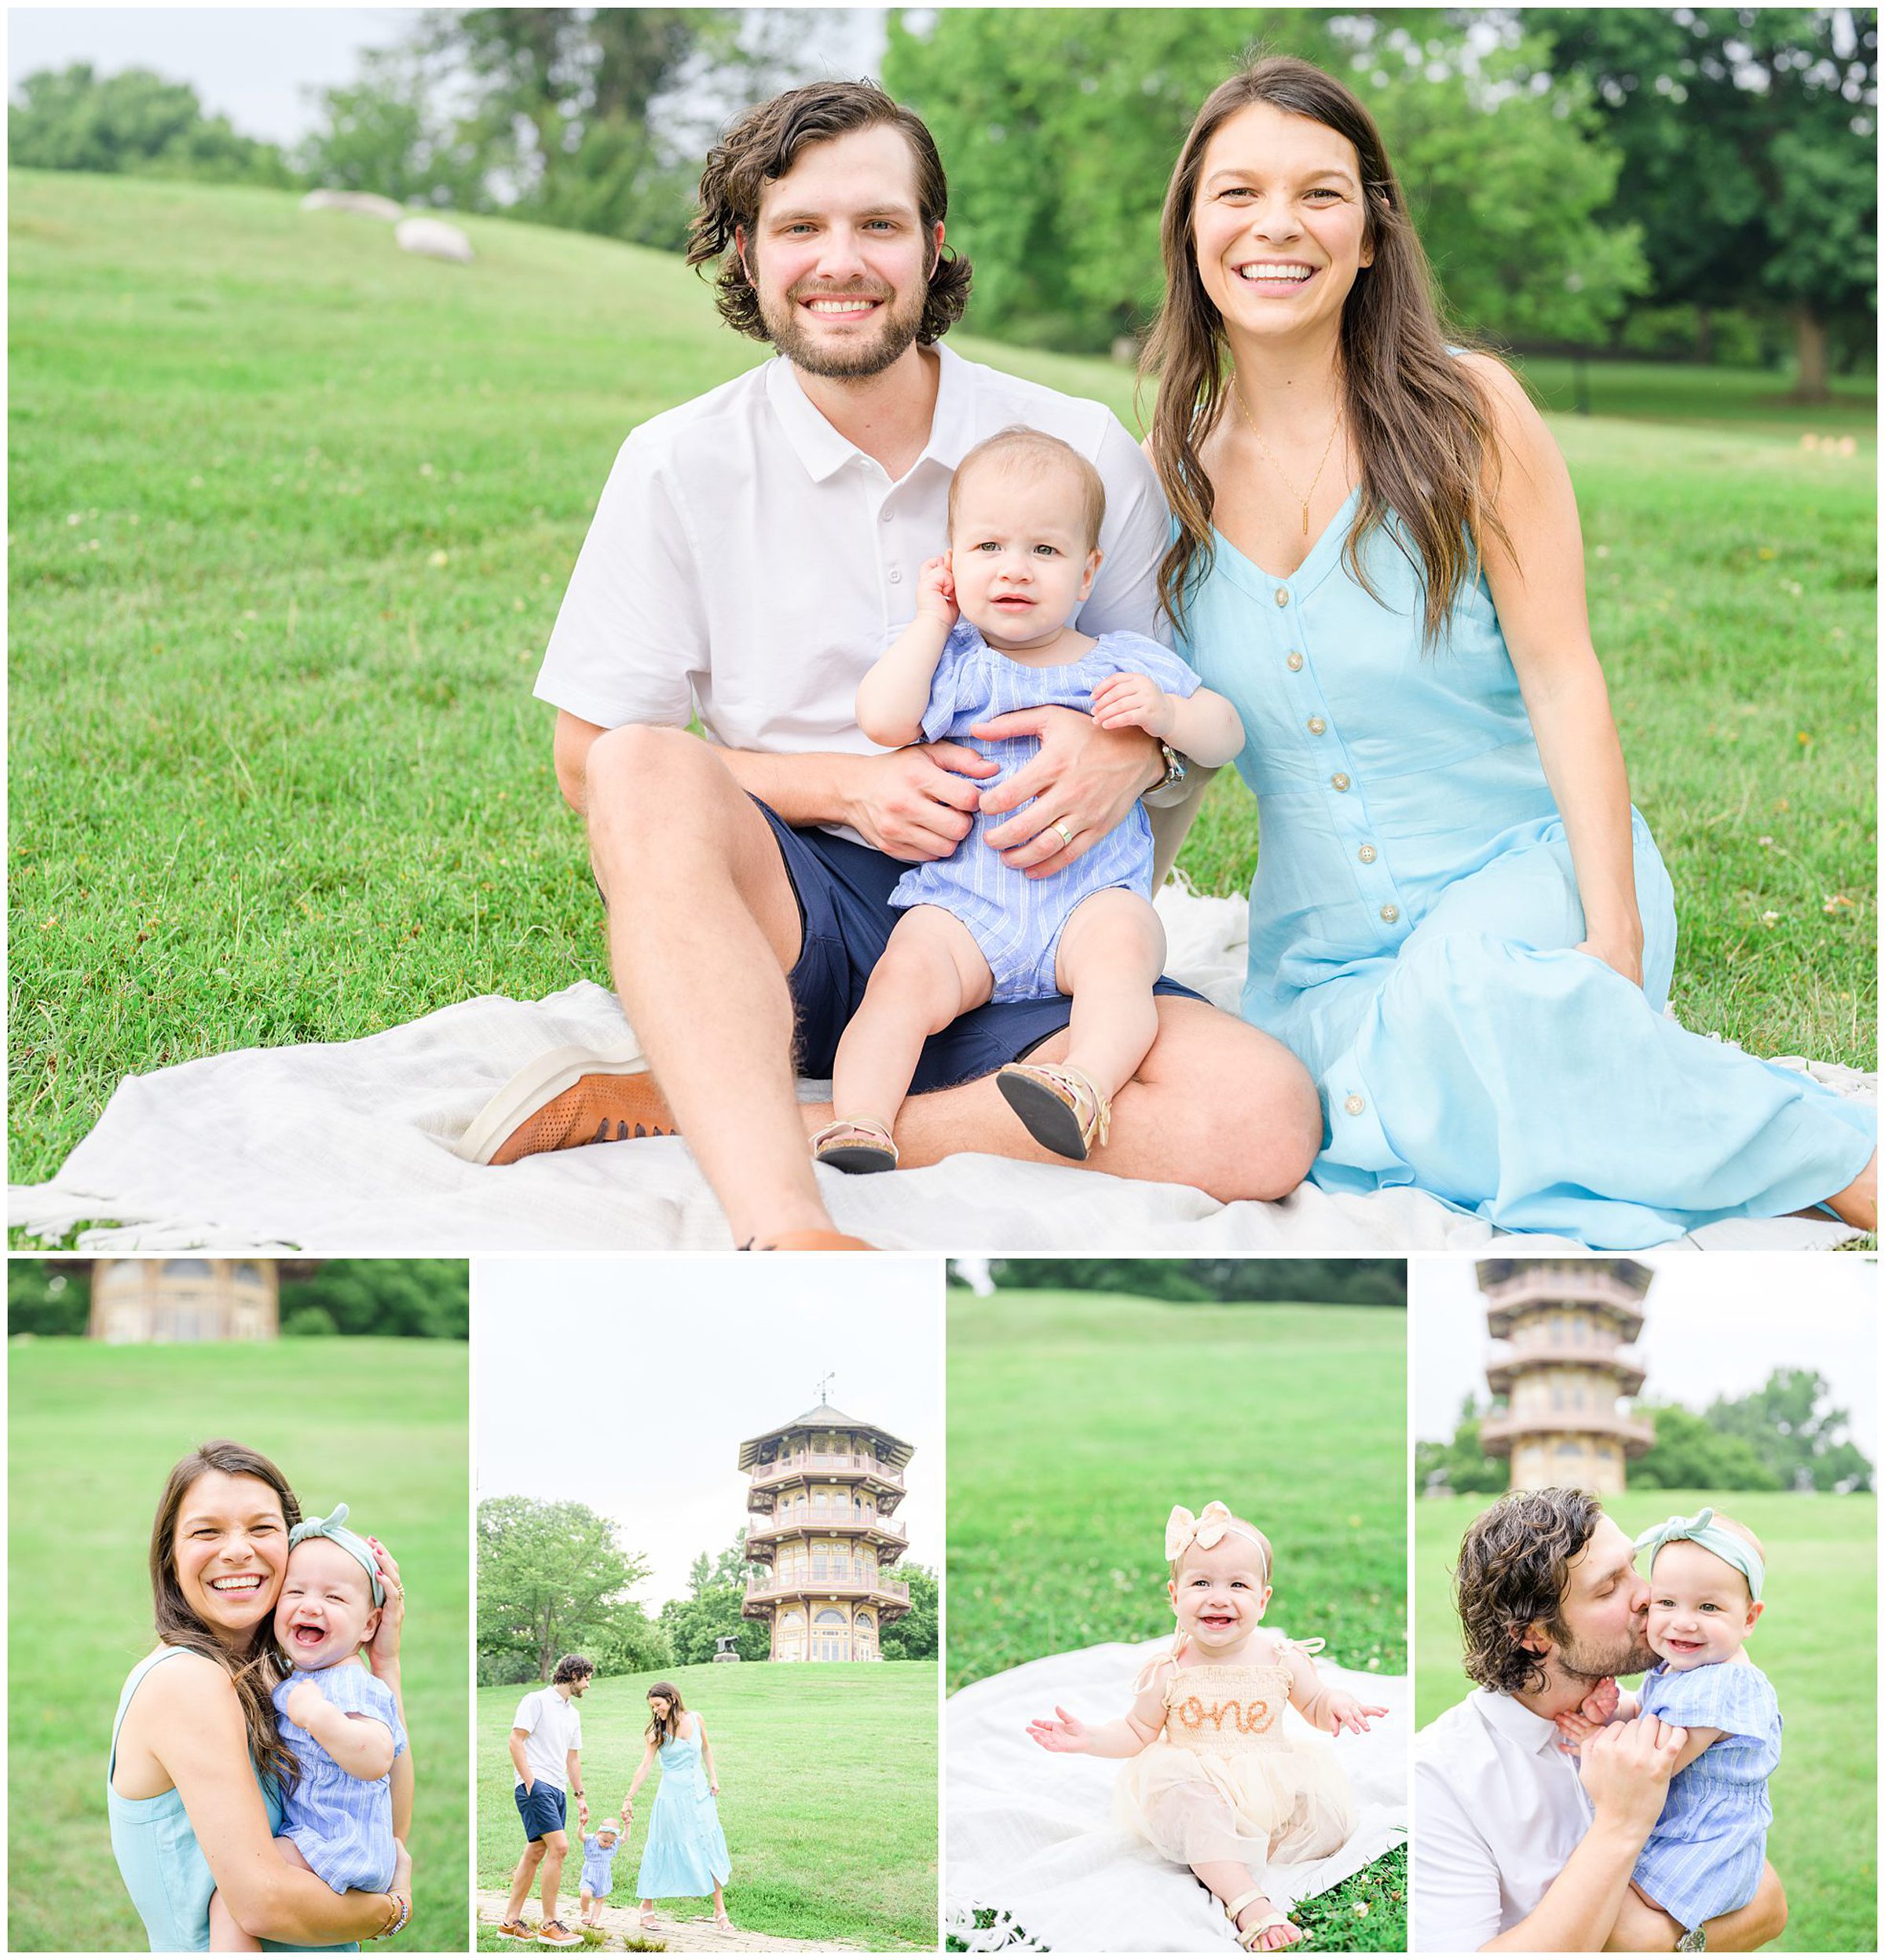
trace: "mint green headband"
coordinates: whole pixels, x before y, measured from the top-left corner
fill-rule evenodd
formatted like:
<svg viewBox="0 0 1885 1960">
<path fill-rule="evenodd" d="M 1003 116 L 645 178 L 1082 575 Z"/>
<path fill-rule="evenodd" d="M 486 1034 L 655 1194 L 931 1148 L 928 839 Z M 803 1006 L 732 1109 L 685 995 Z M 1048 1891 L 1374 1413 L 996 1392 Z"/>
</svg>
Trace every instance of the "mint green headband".
<svg viewBox="0 0 1885 1960">
<path fill-rule="evenodd" d="M 1715 1523 L 1713 1508 L 1704 1507 L 1691 1518 L 1673 1516 L 1637 1536 L 1634 1548 L 1639 1552 L 1648 1548 L 1653 1567 L 1656 1553 L 1671 1541 L 1689 1541 L 1695 1542 L 1741 1573 L 1748 1582 L 1751 1600 L 1759 1601 L 1764 1580 L 1764 1563 L 1759 1554 L 1744 1538 Z"/>
<path fill-rule="evenodd" d="M 335 1543 L 359 1562 L 370 1578 L 372 1603 L 376 1607 L 384 1606 L 385 1593 L 376 1556 L 365 1540 L 345 1526 L 350 1508 L 342 1502 L 327 1518 L 305 1519 L 291 1528 L 289 1537 L 291 1549 L 308 1538 L 320 1537 Z"/>
</svg>

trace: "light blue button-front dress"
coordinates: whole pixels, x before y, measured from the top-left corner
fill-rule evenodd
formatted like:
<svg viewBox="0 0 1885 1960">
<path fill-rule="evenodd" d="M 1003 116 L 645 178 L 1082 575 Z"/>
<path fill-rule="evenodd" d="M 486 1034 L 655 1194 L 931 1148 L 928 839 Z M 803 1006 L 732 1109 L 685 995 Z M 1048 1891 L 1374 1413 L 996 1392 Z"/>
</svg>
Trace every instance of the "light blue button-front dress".
<svg viewBox="0 0 1885 1960">
<path fill-rule="evenodd" d="M 1310 1068 L 1324 1104 L 1325 1145 L 1310 1175 L 1324 1189 L 1355 1192 L 1411 1185 L 1506 1230 L 1556 1233 L 1606 1249 L 1646 1247 L 1722 1218 L 1779 1216 L 1824 1201 L 1857 1177 L 1876 1149 L 1876 1111 L 1849 1103 L 1803 1076 L 1685 1030 L 1665 1016 L 1677 930 L 1671 882 L 1642 817 L 1632 811 L 1635 883 L 1645 934 L 1643 988 L 1575 948 L 1585 929 L 1570 853 L 1494 607 L 1482 580 L 1459 595 L 1448 639 L 1423 652 L 1420 581 L 1391 536 L 1377 528 L 1360 547 L 1372 597 L 1341 561 L 1358 499 L 1353 493 L 1301 565 L 1287 578 L 1269 575 L 1218 536 L 1213 567 L 1193 595 L 1180 649 L 1206 684 L 1232 700 L 1249 737 L 1236 766 L 1259 800 L 1261 854 L 1254 882 L 1244 1017 L 1287 1044 Z"/>
<path fill-rule="evenodd" d="M 636 1893 L 643 1899 L 710 1896 L 716 1883 L 723 1886 L 730 1875 L 730 1855 L 703 1762 L 697 1718 L 693 1736 L 664 1741 L 658 1752 L 662 1775 L 650 1816 L 648 1834 L 636 1879 Z"/>
</svg>

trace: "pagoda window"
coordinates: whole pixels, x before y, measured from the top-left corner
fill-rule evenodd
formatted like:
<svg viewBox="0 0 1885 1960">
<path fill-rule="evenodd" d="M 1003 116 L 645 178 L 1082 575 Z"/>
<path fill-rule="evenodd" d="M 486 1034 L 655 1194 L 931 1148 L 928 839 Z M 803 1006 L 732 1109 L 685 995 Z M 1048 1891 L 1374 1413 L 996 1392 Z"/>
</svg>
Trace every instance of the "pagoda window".
<svg viewBox="0 0 1885 1960">
<path fill-rule="evenodd" d="M 167 1275 L 174 1277 L 209 1278 L 212 1271 L 210 1262 L 201 1260 L 170 1260 L 164 1262 L 163 1270 Z"/>
</svg>

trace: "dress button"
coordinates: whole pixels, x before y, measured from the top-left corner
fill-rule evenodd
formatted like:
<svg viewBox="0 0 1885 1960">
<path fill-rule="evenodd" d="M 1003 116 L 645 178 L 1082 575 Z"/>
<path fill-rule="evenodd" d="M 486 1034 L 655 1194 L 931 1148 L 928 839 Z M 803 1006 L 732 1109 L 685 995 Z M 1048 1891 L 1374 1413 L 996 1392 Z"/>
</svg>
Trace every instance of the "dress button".
<svg viewBox="0 0 1885 1960">
<path fill-rule="evenodd" d="M 1399 916 L 1398 907 L 1389 903 L 1380 909 L 1379 916 L 1383 921 L 1390 924 L 1397 921 Z"/>
<path fill-rule="evenodd" d="M 1358 857 L 1360 861 L 1365 864 L 1371 864 L 1375 861 L 1377 855 L 1376 848 L 1371 844 L 1363 844 L 1358 850 Z"/>
<path fill-rule="evenodd" d="M 1349 1115 L 1359 1115 L 1363 1112 L 1366 1106 L 1363 1098 L 1359 1095 L 1350 1095 L 1345 1101 L 1344 1108 Z"/>
<path fill-rule="evenodd" d="M 1345 773 L 1338 773 L 1331 777 L 1330 781 L 1333 787 L 1338 792 L 1346 792 L 1351 786 L 1350 778 Z"/>
<path fill-rule="evenodd" d="M 1300 671 L 1304 665 L 1304 656 L 1299 652 L 1292 652 L 1287 656 L 1287 664 L 1290 671 Z"/>
<path fill-rule="evenodd" d="M 1275 602 L 1279 608 L 1286 606 L 1289 602 L 1290 595 L 1287 587 L 1278 587 L 1274 594 Z"/>
<path fill-rule="evenodd" d="M 1326 732 L 1327 722 L 1320 717 L 1312 717 L 1308 721 L 1307 726 L 1311 735 L 1320 736 Z"/>
</svg>

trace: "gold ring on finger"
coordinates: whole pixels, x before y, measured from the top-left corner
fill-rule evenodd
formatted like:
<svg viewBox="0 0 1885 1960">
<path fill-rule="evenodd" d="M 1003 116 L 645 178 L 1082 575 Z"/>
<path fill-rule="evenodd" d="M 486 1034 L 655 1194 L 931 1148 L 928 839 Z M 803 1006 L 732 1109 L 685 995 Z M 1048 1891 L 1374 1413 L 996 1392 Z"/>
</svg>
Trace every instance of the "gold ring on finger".
<svg viewBox="0 0 1885 1960">
<path fill-rule="evenodd" d="M 1071 847 L 1075 835 L 1065 820 L 1059 820 L 1052 826 L 1060 835 L 1064 846 Z"/>
</svg>

